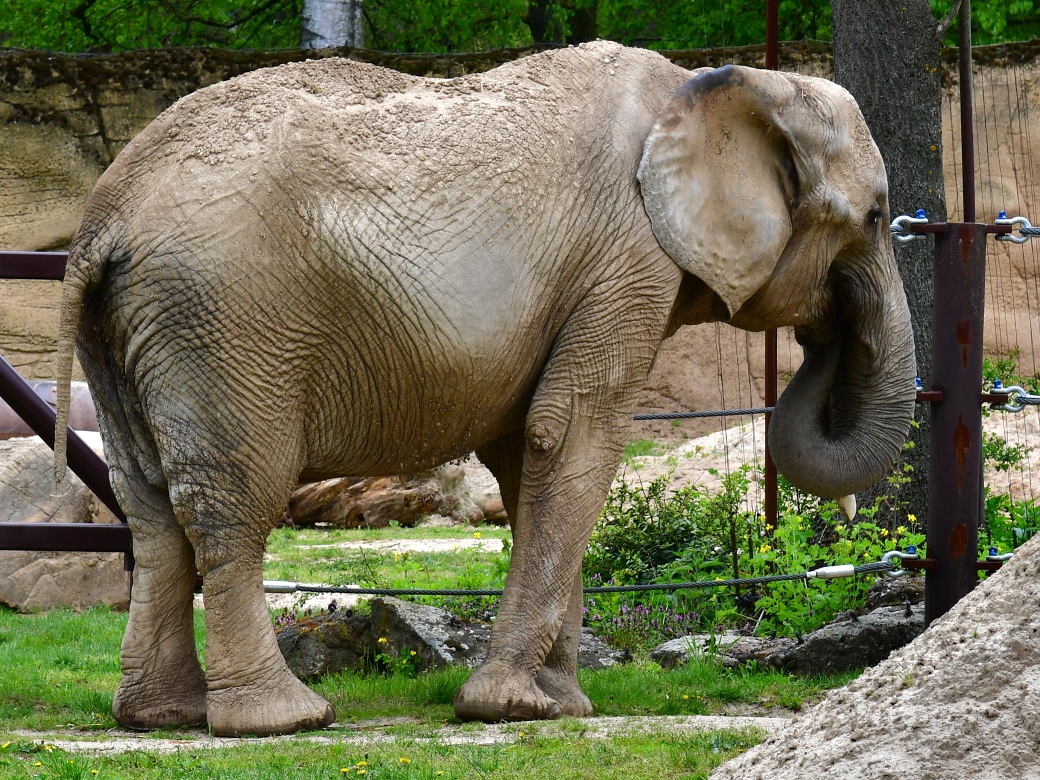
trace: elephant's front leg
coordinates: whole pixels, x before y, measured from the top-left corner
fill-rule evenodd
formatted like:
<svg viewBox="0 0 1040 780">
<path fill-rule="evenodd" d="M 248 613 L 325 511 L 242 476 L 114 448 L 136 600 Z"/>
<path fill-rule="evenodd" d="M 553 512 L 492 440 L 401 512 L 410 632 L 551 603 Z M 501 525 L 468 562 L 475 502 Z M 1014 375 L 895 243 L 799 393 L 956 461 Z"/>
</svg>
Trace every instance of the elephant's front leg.
<svg viewBox="0 0 1040 780">
<path fill-rule="evenodd" d="M 584 604 L 582 577 L 580 569 L 572 587 L 571 599 L 559 632 L 536 678 L 537 686 L 559 705 L 563 715 L 578 717 L 591 716 L 593 709 L 591 702 L 581 689 L 577 676 L 577 665 Z M 507 435 L 478 450 L 477 455 L 497 479 L 514 538 L 518 535 L 516 521 L 518 514 L 525 442 L 522 430 Z"/>
<path fill-rule="evenodd" d="M 585 321 L 598 331 L 593 335 L 582 327 L 563 334 L 546 369 L 527 418 L 522 477 L 512 559 L 487 658 L 456 697 L 455 710 L 458 717 L 491 721 L 555 718 L 564 713 L 561 705 L 539 686 L 539 676 L 563 626 L 580 574 L 582 554 L 615 475 L 636 389 L 646 378 L 652 353 L 651 340 L 660 333 L 659 323 L 617 323 L 617 318 L 609 325 L 599 316 Z M 550 689 L 560 674 L 542 676 Z M 569 648 L 560 647 L 561 654 L 570 655 Z"/>
</svg>

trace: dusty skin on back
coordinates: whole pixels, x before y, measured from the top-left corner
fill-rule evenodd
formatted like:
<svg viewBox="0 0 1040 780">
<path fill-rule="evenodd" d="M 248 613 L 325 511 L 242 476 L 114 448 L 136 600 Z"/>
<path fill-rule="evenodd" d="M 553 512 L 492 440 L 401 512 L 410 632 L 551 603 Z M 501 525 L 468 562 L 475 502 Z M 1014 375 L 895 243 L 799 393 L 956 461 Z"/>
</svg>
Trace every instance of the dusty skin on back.
<svg viewBox="0 0 1040 780">
<path fill-rule="evenodd" d="M 500 483 L 514 536 L 512 561 L 487 658 L 455 698 L 459 717 L 496 721 L 590 714 L 574 670 L 581 618 L 580 557 L 616 471 L 635 399 L 662 340 L 684 323 L 723 320 L 746 329 L 793 325 L 809 356 L 775 411 L 771 446 L 781 470 L 801 488 L 834 497 L 877 480 L 897 455 L 910 423 L 914 369 L 909 317 L 890 246 L 884 167 L 854 101 L 826 80 L 734 67 L 690 74 L 651 52 L 598 42 L 524 58 L 486 73 L 443 81 L 414 78 L 346 60 L 328 59 L 257 71 L 197 92 L 174 105 L 128 145 L 98 183 L 72 247 L 63 292 L 59 355 L 62 376 L 56 459 L 62 470 L 68 382 L 74 344 L 93 390 L 115 492 L 130 521 L 137 565 L 114 714 L 127 727 L 154 728 L 206 722 L 214 734 L 274 734 L 327 725 L 335 718 L 330 706 L 291 675 L 277 649 L 260 582 L 265 540 L 298 481 L 338 475 L 398 474 L 423 469 L 475 450 Z M 196 570 L 204 575 L 207 638 L 204 673 L 194 648 L 190 600 Z"/>
</svg>

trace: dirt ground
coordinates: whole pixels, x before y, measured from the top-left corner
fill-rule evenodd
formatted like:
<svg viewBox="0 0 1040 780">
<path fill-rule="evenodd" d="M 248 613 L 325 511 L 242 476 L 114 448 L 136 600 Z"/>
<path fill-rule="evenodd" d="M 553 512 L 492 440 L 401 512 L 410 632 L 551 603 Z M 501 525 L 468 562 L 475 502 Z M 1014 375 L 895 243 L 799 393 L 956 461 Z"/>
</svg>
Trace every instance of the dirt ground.
<svg viewBox="0 0 1040 780">
<path fill-rule="evenodd" d="M 95 737 L 83 737 L 78 735 L 16 731 L 16 738 L 43 742 L 66 751 L 103 755 L 135 751 L 159 753 L 206 748 L 225 748 L 260 742 L 275 744 L 283 741 L 366 745 L 391 742 L 403 738 L 410 742 L 432 742 L 445 745 L 489 745 L 514 743 L 524 731 L 546 737 L 563 736 L 569 733 L 556 722 L 487 724 L 475 732 L 472 725 L 445 725 L 432 728 L 418 736 L 399 737 L 387 731 L 414 724 L 411 719 L 388 719 L 343 725 L 333 724 L 321 735 L 256 738 L 230 738 L 214 737 L 202 732 L 175 739 L 154 737 L 116 729 Z M 626 734 L 647 733 L 687 733 L 727 729 L 757 728 L 771 734 L 787 724 L 787 719 L 778 717 L 716 716 L 657 716 L 653 717 L 601 717 L 582 720 L 585 738 L 606 739 Z"/>
</svg>

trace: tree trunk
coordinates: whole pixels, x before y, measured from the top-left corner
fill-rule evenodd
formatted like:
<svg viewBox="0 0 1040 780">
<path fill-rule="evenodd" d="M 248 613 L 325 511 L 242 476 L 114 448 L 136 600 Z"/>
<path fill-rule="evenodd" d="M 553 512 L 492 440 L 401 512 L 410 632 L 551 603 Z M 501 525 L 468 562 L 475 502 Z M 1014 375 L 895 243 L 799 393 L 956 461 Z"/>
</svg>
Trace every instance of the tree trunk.
<svg viewBox="0 0 1040 780">
<path fill-rule="evenodd" d="M 941 37 L 928 0 L 832 0 L 834 79 L 853 94 L 860 106 L 887 166 L 892 218 L 924 208 L 931 222 L 944 222 L 947 218 L 942 173 L 940 54 Z M 896 244 L 896 259 L 908 299 L 915 338 L 918 370 L 926 389 L 932 372 L 933 240 L 929 239 Z M 907 514 L 914 514 L 923 529 L 928 512 L 929 410 L 919 404 L 915 417 L 919 426 L 911 431 L 912 448 L 905 451 L 904 462 L 913 468 L 910 481 L 898 489 L 897 513 L 886 518 L 889 524 L 905 523 Z M 874 496 L 894 494 L 893 487 L 884 483 L 860 497 L 860 506 L 873 504 Z"/>
<path fill-rule="evenodd" d="M 304 0 L 301 22 L 301 49 L 315 49 L 346 46 L 357 48 L 362 47 L 364 42 L 364 28 L 362 16 L 362 0 Z"/>
</svg>

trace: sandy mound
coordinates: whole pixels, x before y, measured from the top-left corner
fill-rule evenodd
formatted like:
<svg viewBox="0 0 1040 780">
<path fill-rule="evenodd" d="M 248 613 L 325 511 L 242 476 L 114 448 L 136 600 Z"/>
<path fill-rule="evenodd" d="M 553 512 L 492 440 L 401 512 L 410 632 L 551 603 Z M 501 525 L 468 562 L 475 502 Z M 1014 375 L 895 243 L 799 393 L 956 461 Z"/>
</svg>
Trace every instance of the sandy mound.
<svg viewBox="0 0 1040 780">
<path fill-rule="evenodd" d="M 1040 777 L 1040 537 L 1023 546 L 1005 569 L 988 579 L 912 643 L 844 688 L 831 692 L 823 702 L 756 747 L 717 769 L 711 780 L 777 780 L 825 776 L 861 780 L 876 778 L 970 778 L 977 780 Z"/>
</svg>

